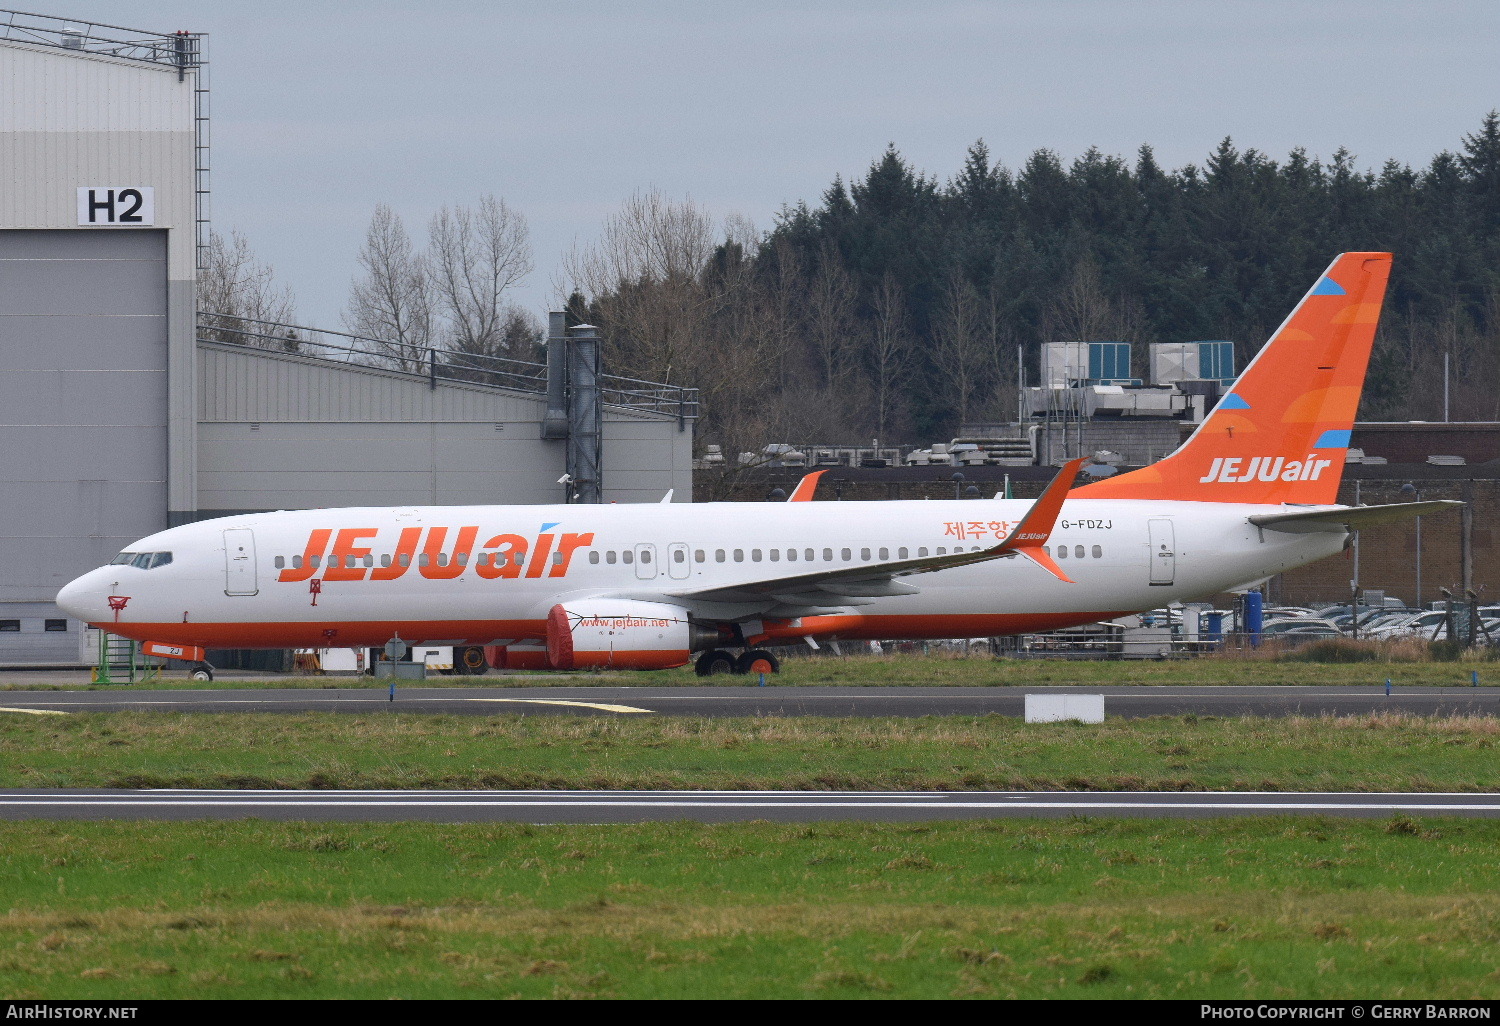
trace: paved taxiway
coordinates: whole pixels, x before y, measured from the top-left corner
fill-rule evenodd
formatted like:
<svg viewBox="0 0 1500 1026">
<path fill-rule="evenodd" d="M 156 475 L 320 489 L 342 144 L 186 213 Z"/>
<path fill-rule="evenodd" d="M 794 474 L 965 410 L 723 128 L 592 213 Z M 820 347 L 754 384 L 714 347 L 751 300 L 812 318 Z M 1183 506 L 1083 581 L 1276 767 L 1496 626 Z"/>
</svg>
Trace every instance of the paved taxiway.
<svg viewBox="0 0 1500 1026">
<path fill-rule="evenodd" d="M 525 822 L 535 824 L 594 824 L 663 821 L 729 822 L 755 820 L 782 822 L 845 820 L 899 822 L 933 820 L 1087 816 L 1199 818 L 1229 816 L 1300 814 L 1349 817 L 1385 817 L 1396 813 L 1500 818 L 1500 794 L 1425 794 L 1210 792 L 890 792 L 478 791 L 336 791 L 114 790 L 0 790 L 0 819 L 98 820 L 105 819 L 193 820 L 246 818 L 329 821 Z"/>
<path fill-rule="evenodd" d="M 899 717 L 994 714 L 1021 717 L 1026 693 L 1105 694 L 1107 715 L 1117 717 L 1191 714 L 1229 716 L 1350 715 L 1397 711 L 1423 715 L 1500 715 L 1500 688 L 1396 688 L 1389 697 L 1379 682 L 1369 686 L 1235 687 L 1231 686 L 1007 687 L 788 687 L 718 686 L 696 687 L 442 687 L 398 688 L 393 702 L 384 688 L 354 689 L 118 690 L 0 692 L 0 714 L 129 711 L 198 712 L 407 712 L 489 715 L 502 713 L 625 716 L 658 715 L 709 717 L 752 716 L 804 716 Z"/>
</svg>

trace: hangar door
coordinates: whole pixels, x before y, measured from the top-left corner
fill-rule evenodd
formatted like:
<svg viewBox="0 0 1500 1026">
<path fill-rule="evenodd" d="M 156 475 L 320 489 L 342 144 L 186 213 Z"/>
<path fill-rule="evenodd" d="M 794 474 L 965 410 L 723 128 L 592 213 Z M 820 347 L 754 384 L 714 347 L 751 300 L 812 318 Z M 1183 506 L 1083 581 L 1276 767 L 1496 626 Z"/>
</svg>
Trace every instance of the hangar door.
<svg viewBox="0 0 1500 1026">
<path fill-rule="evenodd" d="M 23 604 L 22 623 L 65 617 L 51 603 L 58 589 L 75 576 L 104 563 L 133 540 L 166 527 L 167 414 L 167 288 L 166 231 L 83 228 L 79 230 L 0 230 L 0 409 L 5 410 L 6 440 L 0 451 L 0 573 L 0 604 Z M 44 630 L 28 639 L 24 658 L 6 643 L 22 639 L 0 632 L 0 660 L 34 663 L 53 660 L 36 646 L 58 650 L 58 661 L 78 662 L 78 644 L 70 621 L 67 631 Z"/>
</svg>

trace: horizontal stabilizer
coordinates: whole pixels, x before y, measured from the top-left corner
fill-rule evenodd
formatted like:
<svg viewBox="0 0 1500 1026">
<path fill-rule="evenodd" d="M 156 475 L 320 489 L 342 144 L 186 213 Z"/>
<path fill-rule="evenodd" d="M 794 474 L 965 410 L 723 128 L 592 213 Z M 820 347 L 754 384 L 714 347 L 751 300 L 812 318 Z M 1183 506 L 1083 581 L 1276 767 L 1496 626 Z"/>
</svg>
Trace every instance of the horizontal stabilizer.
<svg viewBox="0 0 1500 1026">
<path fill-rule="evenodd" d="M 1315 533 L 1362 529 L 1449 511 L 1464 504 L 1454 500 L 1432 500 L 1418 502 L 1253 515 L 1247 519 L 1258 527 L 1285 533 Z"/>
</svg>

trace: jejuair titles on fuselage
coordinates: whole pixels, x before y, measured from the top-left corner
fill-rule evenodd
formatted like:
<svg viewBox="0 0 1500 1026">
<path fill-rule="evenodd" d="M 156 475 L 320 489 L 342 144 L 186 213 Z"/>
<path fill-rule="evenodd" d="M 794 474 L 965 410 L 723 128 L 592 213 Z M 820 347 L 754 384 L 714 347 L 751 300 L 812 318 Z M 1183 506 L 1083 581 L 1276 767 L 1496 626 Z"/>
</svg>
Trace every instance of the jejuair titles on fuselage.
<svg viewBox="0 0 1500 1026">
<path fill-rule="evenodd" d="M 452 528 L 442 526 L 401 528 L 392 545 L 387 545 L 376 564 L 382 532 L 376 528 L 319 528 L 311 531 L 303 553 L 278 573 L 278 582 L 303 582 L 321 573 L 322 581 L 392 581 L 412 572 L 432 580 L 452 580 L 462 576 L 471 563 L 476 547 L 480 550 L 471 567 L 476 575 L 486 579 L 560 577 L 567 575 L 574 553 L 593 544 L 594 532 L 553 534 L 556 523 L 546 524 L 534 538 L 508 532 L 497 533 L 480 544 L 481 528 L 475 525 Z"/>
</svg>

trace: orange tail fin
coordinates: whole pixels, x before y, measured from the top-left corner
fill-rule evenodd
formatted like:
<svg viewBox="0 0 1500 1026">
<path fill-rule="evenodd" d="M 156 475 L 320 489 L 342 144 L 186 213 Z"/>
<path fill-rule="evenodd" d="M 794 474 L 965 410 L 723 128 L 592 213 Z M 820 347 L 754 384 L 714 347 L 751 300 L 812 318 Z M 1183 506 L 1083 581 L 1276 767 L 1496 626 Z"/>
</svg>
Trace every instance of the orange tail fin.
<svg viewBox="0 0 1500 1026">
<path fill-rule="evenodd" d="M 1390 253 L 1346 253 L 1338 256 L 1191 437 L 1178 450 L 1156 464 L 1077 489 L 1079 497 L 1165 499 L 1250 503 L 1330 504 L 1335 502 L 1391 265 Z"/>
</svg>

